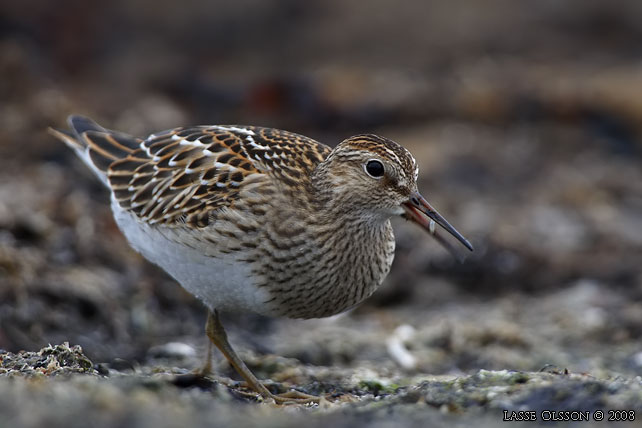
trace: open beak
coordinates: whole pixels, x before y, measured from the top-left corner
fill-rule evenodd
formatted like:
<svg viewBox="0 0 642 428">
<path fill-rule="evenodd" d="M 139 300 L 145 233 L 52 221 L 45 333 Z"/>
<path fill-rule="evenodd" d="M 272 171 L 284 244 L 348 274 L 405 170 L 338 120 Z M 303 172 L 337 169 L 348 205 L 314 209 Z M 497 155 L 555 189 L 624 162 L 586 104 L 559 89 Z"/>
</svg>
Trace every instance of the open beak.
<svg viewBox="0 0 642 428">
<path fill-rule="evenodd" d="M 451 252 L 456 253 L 450 245 L 444 238 L 440 236 L 435 228 L 435 223 L 439 225 L 463 244 L 467 248 L 473 252 L 473 247 L 470 242 L 466 239 L 451 225 L 417 192 L 413 192 L 408 201 L 402 204 L 406 212 L 407 217 L 423 227 Z"/>
</svg>

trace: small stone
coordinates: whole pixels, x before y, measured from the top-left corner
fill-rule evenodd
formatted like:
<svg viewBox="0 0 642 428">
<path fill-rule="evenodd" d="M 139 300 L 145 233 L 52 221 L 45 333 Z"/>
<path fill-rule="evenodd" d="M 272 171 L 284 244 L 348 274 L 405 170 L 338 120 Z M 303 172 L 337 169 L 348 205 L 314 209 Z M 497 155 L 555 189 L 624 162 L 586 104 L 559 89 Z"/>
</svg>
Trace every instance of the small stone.
<svg viewBox="0 0 642 428">
<path fill-rule="evenodd" d="M 161 358 L 182 360 L 195 357 L 196 353 L 195 349 L 191 346 L 187 344 L 179 342 L 170 342 L 165 344 L 153 347 L 148 352 L 148 357 L 159 359 Z"/>
</svg>

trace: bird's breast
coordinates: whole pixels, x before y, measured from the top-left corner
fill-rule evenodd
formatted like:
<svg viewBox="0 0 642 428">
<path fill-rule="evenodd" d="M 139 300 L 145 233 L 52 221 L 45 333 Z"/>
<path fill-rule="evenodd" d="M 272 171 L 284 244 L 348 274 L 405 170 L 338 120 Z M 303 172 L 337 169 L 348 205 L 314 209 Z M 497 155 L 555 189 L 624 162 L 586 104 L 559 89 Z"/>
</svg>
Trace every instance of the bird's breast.
<svg viewBox="0 0 642 428">
<path fill-rule="evenodd" d="M 259 279 L 257 286 L 268 291 L 270 296 L 265 307 L 266 315 L 285 316 L 293 318 L 315 318 L 331 316 L 353 307 L 371 295 L 383 281 L 390 269 L 394 256 L 395 242 L 390 222 L 375 226 L 357 222 L 347 224 L 337 230 L 327 229 L 313 231 L 306 228 L 307 233 L 302 236 L 297 235 L 288 240 L 281 240 L 277 244 L 274 237 L 265 236 L 259 251 L 263 256 L 254 267 L 255 277 Z"/>
</svg>

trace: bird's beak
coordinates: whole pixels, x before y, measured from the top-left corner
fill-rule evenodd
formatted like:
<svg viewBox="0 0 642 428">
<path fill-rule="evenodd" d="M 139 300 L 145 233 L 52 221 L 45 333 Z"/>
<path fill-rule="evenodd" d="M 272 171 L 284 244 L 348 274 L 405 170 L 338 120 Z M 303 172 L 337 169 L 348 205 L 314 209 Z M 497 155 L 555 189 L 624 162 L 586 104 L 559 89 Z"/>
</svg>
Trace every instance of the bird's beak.
<svg viewBox="0 0 642 428">
<path fill-rule="evenodd" d="M 473 247 L 467 239 L 466 239 L 451 225 L 417 192 L 413 192 L 408 201 L 402 204 L 406 212 L 406 216 L 418 224 L 425 229 L 450 251 L 454 253 L 454 249 L 436 232 L 435 223 L 439 225 L 452 235 L 471 251 L 473 251 Z"/>
</svg>

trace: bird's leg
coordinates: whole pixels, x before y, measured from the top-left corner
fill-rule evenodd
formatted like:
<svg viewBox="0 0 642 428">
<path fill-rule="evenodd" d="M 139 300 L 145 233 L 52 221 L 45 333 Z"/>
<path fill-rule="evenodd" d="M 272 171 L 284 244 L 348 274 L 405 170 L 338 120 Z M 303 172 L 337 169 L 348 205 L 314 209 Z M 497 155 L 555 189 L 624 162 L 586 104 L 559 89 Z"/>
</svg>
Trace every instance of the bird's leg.
<svg viewBox="0 0 642 428">
<path fill-rule="evenodd" d="M 213 373 L 212 366 L 212 347 L 213 345 L 211 340 L 208 340 L 207 349 L 207 353 L 206 358 L 202 367 L 197 373 L 201 376 L 208 376 L 212 374 Z"/>
<path fill-rule="evenodd" d="M 249 385 L 253 389 L 265 398 L 271 397 L 271 393 L 267 389 L 253 374 L 233 349 L 229 343 L 225 330 L 219 319 L 217 311 L 209 311 L 206 324 L 206 333 L 211 341 L 222 353 L 233 367 Z"/>
<path fill-rule="evenodd" d="M 205 328 L 207 335 L 211 341 L 221 352 L 232 366 L 241 376 L 247 383 L 249 387 L 258 393 L 265 399 L 273 399 L 276 403 L 281 404 L 291 403 L 302 404 L 314 402 L 318 402 L 320 398 L 293 390 L 286 393 L 277 395 L 273 394 L 257 379 L 233 349 L 227 339 L 227 335 L 218 317 L 218 313 L 215 309 L 213 312 L 209 310 Z"/>
</svg>

